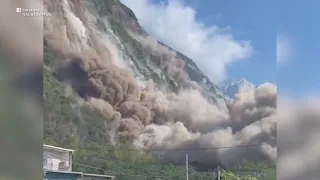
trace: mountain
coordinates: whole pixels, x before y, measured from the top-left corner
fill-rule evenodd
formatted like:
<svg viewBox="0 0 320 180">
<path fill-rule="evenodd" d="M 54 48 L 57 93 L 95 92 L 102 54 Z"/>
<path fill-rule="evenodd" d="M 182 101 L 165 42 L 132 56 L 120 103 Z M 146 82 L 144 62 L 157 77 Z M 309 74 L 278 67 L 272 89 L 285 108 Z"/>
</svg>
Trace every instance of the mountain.
<svg viewBox="0 0 320 180">
<path fill-rule="evenodd" d="M 249 82 L 245 79 L 241 78 L 243 79 L 233 80 L 226 80 L 222 82 L 219 84 L 218 85 L 219 88 L 224 94 L 233 99 L 235 97 L 236 93 L 238 93 L 240 89 L 244 87 L 248 87 L 253 88 L 254 86 L 253 84 Z"/>
<path fill-rule="evenodd" d="M 209 100 L 211 100 L 211 102 L 218 103 L 222 101 L 225 102 L 228 98 L 219 88 L 216 84 L 212 83 L 210 79 L 201 71 L 194 61 L 186 56 L 170 47 L 159 41 L 158 42 L 166 47 L 170 50 L 176 52 L 176 57 L 182 60 L 186 63 L 185 69 L 184 69 L 192 81 L 197 82 L 198 85 L 204 90 L 204 94 L 203 95 Z"/>
<path fill-rule="evenodd" d="M 135 69 L 135 75 L 143 80 L 152 79 L 161 87 L 163 91 L 170 90 L 176 92 L 182 85 L 175 81 L 174 74 L 169 75 L 163 67 L 161 70 L 159 75 L 158 62 L 159 56 L 150 55 L 150 52 L 146 51 L 136 39 L 132 38 L 131 34 L 126 31 L 128 30 L 144 37 L 149 36 L 140 26 L 136 17 L 133 12 L 119 1 L 117 0 L 96 0 L 91 5 L 87 3 L 88 8 L 95 17 L 97 17 L 98 28 L 103 32 L 108 33 L 107 27 L 109 23 L 110 28 L 114 31 L 114 35 L 118 36 L 119 40 L 119 46 L 122 46 L 124 54 L 124 59 L 128 61 L 132 69 Z M 163 45 L 164 47 L 168 48 L 168 52 L 161 57 L 165 59 L 167 55 L 173 52 L 175 53 L 175 59 L 182 60 L 185 64 L 183 70 L 191 81 L 195 82 L 202 88 L 203 94 L 210 102 L 217 103 L 225 101 L 224 95 L 219 90 L 217 86 L 209 80 L 209 79 L 198 67 L 192 60 L 181 53 L 168 46 L 162 42 L 158 41 L 155 39 L 159 46 Z M 149 59 L 148 63 L 141 62 L 141 59 Z M 107 24 L 105 20 L 110 21 Z M 96 11 L 93 9 L 99 9 Z"/>
<path fill-rule="evenodd" d="M 225 142 L 221 134 L 228 133 L 228 145 L 244 145 L 251 138 L 244 137 L 244 141 L 235 140 L 228 120 L 229 116 L 225 101 L 227 97 L 197 66 L 193 60 L 176 51 L 148 34 L 141 28 L 133 11 L 124 5 L 118 0 L 44 0 L 44 8 L 53 15 L 44 19 L 44 101 L 45 105 L 44 138 L 44 143 L 75 149 L 74 166 L 74 171 L 117 175 L 117 179 L 125 180 L 146 179 L 167 176 L 163 179 L 184 180 L 185 172 L 185 151 L 173 151 L 169 149 L 203 148 L 224 146 Z M 211 179 L 216 178 L 212 172 L 217 165 L 226 166 L 221 159 L 226 158 L 230 168 L 238 165 L 245 155 L 250 156 L 254 153 L 253 159 L 262 157 L 260 149 L 256 148 L 248 154 L 236 153 L 232 151 L 207 151 L 203 153 L 195 151 L 190 152 L 190 164 L 195 164 L 189 171 L 195 179 Z M 237 125 L 238 130 L 247 126 L 240 121 Z M 253 173 L 254 168 L 260 167 L 256 163 L 250 167 Z"/>
</svg>

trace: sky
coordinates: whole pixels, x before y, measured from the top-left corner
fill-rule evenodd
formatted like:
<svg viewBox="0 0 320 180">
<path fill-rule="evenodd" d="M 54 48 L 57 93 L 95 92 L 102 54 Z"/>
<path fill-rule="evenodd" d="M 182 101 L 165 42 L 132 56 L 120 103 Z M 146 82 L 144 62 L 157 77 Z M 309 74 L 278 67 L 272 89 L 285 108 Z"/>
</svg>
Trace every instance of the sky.
<svg viewBox="0 0 320 180">
<path fill-rule="evenodd" d="M 320 3 L 314 0 L 301 3 L 297 1 L 284 0 L 276 3 L 276 0 L 264 1 L 249 0 L 243 1 L 217 0 L 172 0 L 168 1 L 150 0 L 122 0 L 120 1 L 132 9 L 136 15 L 141 26 L 149 33 L 161 41 L 184 54 L 195 61 L 200 68 L 213 82 L 217 83 L 225 79 L 237 79 L 244 78 L 256 85 L 266 82 L 278 83 L 278 90 L 291 95 L 298 95 L 310 93 L 320 88 L 320 83 L 316 82 L 317 59 L 320 45 L 317 41 L 320 37 L 316 37 L 317 32 L 320 32 L 320 23 L 316 23 Z M 309 63 L 305 62 L 307 57 Z"/>
<path fill-rule="evenodd" d="M 225 79 L 237 79 L 244 78 L 255 84 L 260 84 L 267 81 L 275 83 L 276 79 L 276 55 L 275 51 L 276 45 L 275 22 L 270 1 L 262 2 L 257 2 L 254 0 L 232 2 L 217 0 L 199 0 L 195 1 L 191 0 L 172 0 L 168 1 L 150 0 L 120 0 L 126 5 L 132 9 L 136 15 L 142 27 L 149 33 L 161 41 L 184 54 L 196 62 L 202 71 L 204 71 L 213 82 L 217 83 Z"/>
<path fill-rule="evenodd" d="M 278 35 L 282 41 L 280 41 L 277 52 L 283 53 L 281 57 L 283 57 L 278 65 L 277 80 L 278 88 L 280 92 L 284 92 L 290 96 L 302 97 L 306 94 L 315 94 L 319 93 L 320 87 L 320 77 L 318 72 L 320 65 L 320 34 L 319 36 L 320 28 L 319 18 L 320 16 L 320 2 L 315 0 L 309 0 L 301 2 L 284 0 L 279 3 Z M 286 5 L 290 2 L 290 7 Z M 286 9 L 286 11 L 281 11 L 281 9 Z"/>
</svg>

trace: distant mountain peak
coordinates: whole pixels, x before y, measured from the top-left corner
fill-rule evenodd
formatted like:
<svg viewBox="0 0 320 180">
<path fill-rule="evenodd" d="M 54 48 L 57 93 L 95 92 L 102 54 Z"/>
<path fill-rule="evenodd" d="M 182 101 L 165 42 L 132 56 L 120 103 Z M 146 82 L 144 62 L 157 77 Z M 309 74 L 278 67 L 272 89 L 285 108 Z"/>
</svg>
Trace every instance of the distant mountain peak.
<svg viewBox="0 0 320 180">
<path fill-rule="evenodd" d="M 240 88 L 245 87 L 253 87 L 255 86 L 244 78 L 240 78 L 242 79 L 229 79 L 222 82 L 218 84 L 219 89 L 226 95 L 230 97 L 230 98 L 234 98 L 237 93 L 239 92 Z"/>
</svg>

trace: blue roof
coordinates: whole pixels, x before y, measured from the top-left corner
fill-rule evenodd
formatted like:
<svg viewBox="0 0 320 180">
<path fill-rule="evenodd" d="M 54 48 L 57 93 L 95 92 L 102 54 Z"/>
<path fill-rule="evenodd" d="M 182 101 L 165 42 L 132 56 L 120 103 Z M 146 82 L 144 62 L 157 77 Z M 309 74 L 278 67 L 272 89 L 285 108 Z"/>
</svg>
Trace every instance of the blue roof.
<svg viewBox="0 0 320 180">
<path fill-rule="evenodd" d="M 44 173 L 45 174 L 44 177 L 45 180 L 62 180 L 60 179 L 69 180 L 76 180 L 80 177 L 94 177 L 101 178 L 114 179 L 115 176 L 103 175 L 96 174 L 92 174 L 80 172 L 75 172 L 63 171 L 59 171 L 45 170 Z"/>
<path fill-rule="evenodd" d="M 59 180 L 63 179 L 68 180 L 76 180 L 83 176 L 83 173 L 81 172 L 76 172 L 60 171 L 45 171 L 44 179 L 51 180 Z"/>
</svg>

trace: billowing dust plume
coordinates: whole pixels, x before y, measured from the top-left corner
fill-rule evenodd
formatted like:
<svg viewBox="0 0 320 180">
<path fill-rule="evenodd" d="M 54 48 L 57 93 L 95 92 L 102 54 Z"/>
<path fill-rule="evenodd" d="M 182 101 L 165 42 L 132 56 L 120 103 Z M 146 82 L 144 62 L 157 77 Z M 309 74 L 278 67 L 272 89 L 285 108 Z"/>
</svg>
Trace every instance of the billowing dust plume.
<svg viewBox="0 0 320 180">
<path fill-rule="evenodd" d="M 276 153 L 276 87 L 272 84 L 264 84 L 254 89 L 242 90 L 236 97 L 232 103 L 228 105 L 229 109 L 219 109 L 214 105 L 209 104 L 200 94 L 198 91 L 183 91 L 178 94 L 172 99 L 167 107 L 166 119 L 166 123 L 162 124 L 154 124 L 147 125 L 142 133 L 135 142 L 139 146 L 166 149 L 181 149 L 178 151 L 154 151 L 165 156 L 170 160 L 180 162 L 184 160 L 184 153 L 190 154 L 190 161 L 195 161 L 201 164 L 212 165 L 222 164 L 226 166 L 239 162 L 244 158 L 254 160 L 268 159 L 275 163 Z M 233 148 L 211 149 L 205 149 L 208 148 L 229 147 L 251 145 L 253 144 L 258 146 Z M 201 150 L 186 150 L 190 149 L 203 149 Z"/>
<path fill-rule="evenodd" d="M 114 137 L 116 142 L 117 137 L 123 137 L 137 148 L 144 149 L 163 156 L 165 160 L 179 163 L 184 161 L 184 155 L 187 151 L 190 156 L 190 161 L 210 166 L 221 164 L 226 166 L 240 162 L 244 158 L 255 160 L 267 159 L 274 163 L 276 155 L 276 120 L 275 116 L 276 104 L 276 89 L 275 85 L 267 83 L 255 88 L 241 90 L 233 101 L 224 108 L 219 108 L 215 105 L 208 102 L 197 89 L 182 89 L 176 94 L 165 94 L 156 89 L 151 79 L 145 88 L 139 87 L 136 81 L 130 73 L 113 64 L 112 48 L 108 48 L 111 44 L 97 38 L 92 25 L 84 15 L 83 8 L 77 8 L 78 12 L 71 8 L 65 8 L 69 4 L 73 5 L 69 7 L 81 7 L 82 0 L 59 1 L 53 0 L 47 0 L 47 9 L 55 7 L 54 15 L 45 21 L 45 43 L 59 55 L 62 60 L 55 69 L 57 75 L 60 80 L 70 83 L 74 90 L 89 104 L 99 109 L 112 119 Z M 174 60 L 174 54 L 166 58 L 167 49 L 157 49 L 161 47 L 153 43 L 151 50 L 156 51 L 153 55 L 163 59 L 158 62 L 167 72 L 173 74 L 180 73 L 181 79 L 186 79 L 183 70 L 184 63 Z M 255 146 L 247 147 L 195 150 L 184 150 L 188 148 L 214 148 L 228 146 L 244 146 L 254 144 Z M 71 23 L 71 18 L 79 24 Z M 64 6 L 58 6 L 59 3 L 65 3 Z M 102 49 L 108 49 L 106 55 Z M 82 29 L 81 33 L 74 29 Z M 163 150 L 160 151 L 154 150 L 155 148 Z M 168 149 L 176 149 L 174 152 Z M 172 63 L 177 63 L 173 67 Z"/>
<path fill-rule="evenodd" d="M 197 86 L 191 82 L 188 75 L 185 71 L 185 62 L 181 59 L 177 58 L 176 52 L 171 50 L 167 47 L 163 45 L 158 43 L 158 41 L 151 36 L 143 37 L 133 33 L 129 32 L 130 35 L 141 43 L 141 44 L 144 48 L 151 56 L 152 62 L 169 76 L 174 78 L 176 82 L 178 82 L 181 87 L 190 88 L 188 87 L 197 88 Z"/>
<path fill-rule="evenodd" d="M 287 98 L 282 99 L 279 101 L 278 112 L 278 148 L 277 175 L 277 179 L 282 180 L 300 180 L 304 179 L 313 180 L 318 180 L 320 176 L 320 152 L 319 154 L 320 142 L 319 138 L 320 136 L 320 100 L 318 95 L 309 99 L 305 97 L 301 100 L 294 100 Z"/>
</svg>

